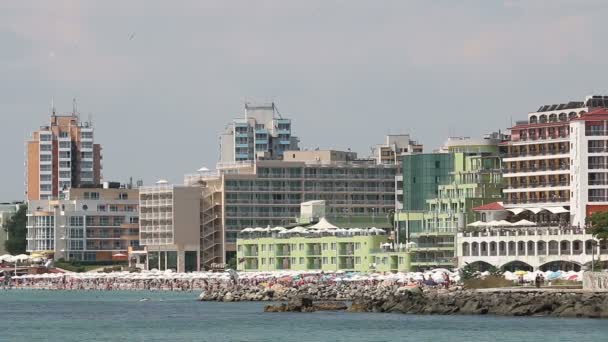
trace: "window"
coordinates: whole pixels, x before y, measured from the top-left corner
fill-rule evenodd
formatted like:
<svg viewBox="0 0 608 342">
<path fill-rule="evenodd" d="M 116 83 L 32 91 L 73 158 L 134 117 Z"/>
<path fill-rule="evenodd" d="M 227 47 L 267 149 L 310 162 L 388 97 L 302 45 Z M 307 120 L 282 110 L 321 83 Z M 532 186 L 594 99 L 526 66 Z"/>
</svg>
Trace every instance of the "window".
<svg viewBox="0 0 608 342">
<path fill-rule="evenodd" d="M 291 258 L 291 263 L 292 265 L 296 265 L 297 264 L 296 260 L 298 260 L 294 257 Z"/>
<path fill-rule="evenodd" d="M 355 264 L 360 265 L 361 263 L 361 257 L 355 257 Z"/>
<path fill-rule="evenodd" d="M 93 132 L 81 132 L 81 138 L 84 139 L 93 139 Z"/>
<path fill-rule="evenodd" d="M 59 174 L 59 178 L 66 179 L 70 179 L 71 177 L 71 172 L 69 171 L 60 171 Z"/>
<path fill-rule="evenodd" d="M 61 168 L 71 168 L 71 162 L 69 161 L 60 161 L 59 166 Z"/>
<path fill-rule="evenodd" d="M 261 264 L 264 265 L 266 264 L 266 258 L 262 258 L 261 260 Z"/>
<path fill-rule="evenodd" d="M 334 251 L 336 250 L 336 245 L 338 244 L 334 243 L 331 243 L 331 250 Z"/>
<path fill-rule="evenodd" d="M 100 216 L 99 219 L 99 225 L 102 226 L 108 226 L 109 224 L 109 217 L 105 216 Z"/>
<path fill-rule="evenodd" d="M 331 257 L 331 264 L 336 264 L 336 257 Z"/>
<path fill-rule="evenodd" d="M 52 165 L 48 164 L 44 164 L 40 165 L 40 171 L 43 172 L 47 172 L 52 171 Z"/>
<path fill-rule="evenodd" d="M 328 262 L 328 257 L 323 257 L 322 259 L 322 263 L 325 264 L 329 263 Z"/>
<path fill-rule="evenodd" d="M 128 198 L 128 194 L 126 193 L 120 193 L 119 195 L 119 199 L 123 200 L 127 200 Z"/>
<path fill-rule="evenodd" d="M 269 245 L 269 252 L 273 252 L 274 250 L 274 245 L 270 244 Z"/>
<path fill-rule="evenodd" d="M 71 216 L 70 219 L 70 226 L 75 227 L 82 227 L 84 222 L 83 217 L 79 216 Z"/>
<path fill-rule="evenodd" d="M 328 244 L 327 243 L 323 243 L 322 246 L 322 250 L 325 251 L 327 250 L 328 246 Z"/>
<path fill-rule="evenodd" d="M 109 206 L 110 212 L 118 212 L 118 206 L 116 205 L 111 205 Z"/>
<path fill-rule="evenodd" d="M 41 144 L 40 147 L 40 151 L 43 151 L 48 152 L 52 151 L 52 145 L 50 144 Z"/>
<path fill-rule="evenodd" d="M 269 265 L 274 265 L 275 263 L 275 259 L 273 258 L 269 258 Z"/>
<path fill-rule="evenodd" d="M 48 162 L 52 161 L 52 155 L 48 154 L 41 154 L 40 157 L 40 161 L 43 162 Z"/>
<path fill-rule="evenodd" d="M 302 257 L 299 258 L 299 263 L 302 265 L 306 264 L 305 263 L 304 258 Z"/>
<path fill-rule="evenodd" d="M 47 182 L 52 180 L 52 175 L 50 174 L 44 174 L 40 175 L 40 181 L 43 182 Z"/>
<path fill-rule="evenodd" d="M 107 210 L 106 205 L 101 205 L 101 204 L 97 206 L 97 211 L 102 212 L 106 212 Z"/>
<path fill-rule="evenodd" d="M 64 149 L 67 148 L 71 148 L 71 142 L 69 141 L 60 141 L 59 143 L 59 147 Z"/>
<path fill-rule="evenodd" d="M 264 252 L 266 251 L 266 246 L 267 245 L 263 244 L 261 246 L 261 251 Z"/>
<path fill-rule="evenodd" d="M 60 151 L 59 154 L 59 158 L 68 159 L 72 158 L 71 157 L 71 152 L 69 151 Z"/>
<path fill-rule="evenodd" d="M 52 140 L 52 136 L 49 134 L 41 134 L 40 137 L 40 141 L 44 141 L 47 142 Z"/>
<path fill-rule="evenodd" d="M 299 251 L 304 251 L 304 245 L 305 244 L 301 243 L 299 245 Z"/>
</svg>

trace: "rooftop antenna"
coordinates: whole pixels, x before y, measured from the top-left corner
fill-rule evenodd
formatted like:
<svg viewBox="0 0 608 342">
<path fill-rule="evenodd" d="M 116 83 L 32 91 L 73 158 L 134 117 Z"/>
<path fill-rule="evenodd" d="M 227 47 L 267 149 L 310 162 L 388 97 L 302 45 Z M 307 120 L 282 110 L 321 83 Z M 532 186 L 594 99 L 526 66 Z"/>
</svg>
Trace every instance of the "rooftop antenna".
<svg viewBox="0 0 608 342">
<path fill-rule="evenodd" d="M 52 96 L 51 100 L 52 116 L 55 116 L 56 114 L 54 103 L 54 97 Z"/>
<path fill-rule="evenodd" d="M 77 116 L 77 102 L 75 96 L 73 99 L 73 109 L 72 116 Z"/>
</svg>

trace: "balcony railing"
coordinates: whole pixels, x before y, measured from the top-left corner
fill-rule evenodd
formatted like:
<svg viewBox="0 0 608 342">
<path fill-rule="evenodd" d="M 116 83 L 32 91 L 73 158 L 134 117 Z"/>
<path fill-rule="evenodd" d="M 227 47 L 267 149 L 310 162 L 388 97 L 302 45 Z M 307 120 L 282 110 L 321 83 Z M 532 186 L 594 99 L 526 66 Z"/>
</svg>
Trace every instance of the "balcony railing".
<svg viewBox="0 0 608 342">
<path fill-rule="evenodd" d="M 564 154 L 568 154 L 570 150 L 566 149 L 547 149 L 549 150 L 531 151 L 512 152 L 504 155 L 505 158 L 523 157 L 536 156 L 555 155 Z"/>
<path fill-rule="evenodd" d="M 526 198 L 510 199 L 506 199 L 505 198 L 504 203 L 509 204 L 523 204 L 544 203 L 559 203 L 568 202 L 570 198 L 566 197 L 556 197 L 554 198 Z"/>
<path fill-rule="evenodd" d="M 588 129 L 585 131 L 585 135 L 588 136 L 603 136 L 608 135 L 608 130 L 596 130 Z"/>
<path fill-rule="evenodd" d="M 569 170 L 569 165 L 564 164 L 557 166 L 551 165 L 541 166 L 531 167 L 509 168 L 504 168 L 503 171 L 505 173 L 514 173 L 533 172 L 550 171 L 554 171 Z"/>
<path fill-rule="evenodd" d="M 548 182 L 526 183 L 513 183 L 508 185 L 507 188 L 510 189 L 532 188 L 549 187 L 554 187 L 569 186 L 569 181 L 560 181 L 556 182 Z"/>
</svg>

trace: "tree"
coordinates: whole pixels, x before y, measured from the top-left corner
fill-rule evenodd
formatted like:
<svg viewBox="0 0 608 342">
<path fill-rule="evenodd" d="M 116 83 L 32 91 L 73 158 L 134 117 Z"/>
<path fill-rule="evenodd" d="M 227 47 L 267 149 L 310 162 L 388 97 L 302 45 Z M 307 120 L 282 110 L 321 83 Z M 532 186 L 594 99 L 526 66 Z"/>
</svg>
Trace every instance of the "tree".
<svg viewBox="0 0 608 342">
<path fill-rule="evenodd" d="M 8 238 L 5 242 L 5 248 L 7 252 L 13 255 L 22 254 L 26 252 L 26 242 L 27 230 L 26 226 L 27 218 L 26 214 L 27 212 L 27 205 L 21 205 L 16 213 L 9 219 L 5 229 L 6 232 L 8 232 Z"/>
<path fill-rule="evenodd" d="M 588 218 L 591 224 L 589 231 L 596 239 L 605 241 L 608 240 L 608 211 L 601 212 L 597 212 L 593 214 Z"/>
</svg>

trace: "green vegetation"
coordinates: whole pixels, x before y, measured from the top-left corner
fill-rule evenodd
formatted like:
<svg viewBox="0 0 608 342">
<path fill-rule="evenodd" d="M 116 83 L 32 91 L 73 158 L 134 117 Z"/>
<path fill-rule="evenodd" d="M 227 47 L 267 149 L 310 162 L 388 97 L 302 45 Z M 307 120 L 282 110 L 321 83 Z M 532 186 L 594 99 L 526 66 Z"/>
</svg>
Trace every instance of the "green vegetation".
<svg viewBox="0 0 608 342">
<path fill-rule="evenodd" d="M 26 252 L 26 248 L 27 242 L 26 243 L 27 230 L 26 226 L 27 220 L 27 205 L 21 205 L 18 210 L 16 214 L 11 217 L 7 224 L 5 231 L 8 232 L 8 238 L 5 242 L 5 247 L 8 253 L 14 255 L 23 254 Z"/>
<path fill-rule="evenodd" d="M 603 212 L 597 212 L 591 215 L 588 219 L 591 223 L 591 227 L 590 231 L 593 236 L 599 240 L 603 240 L 604 241 L 608 240 L 608 210 Z"/>
</svg>

